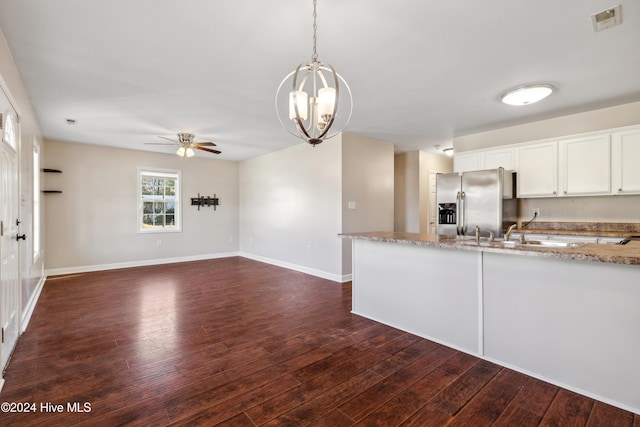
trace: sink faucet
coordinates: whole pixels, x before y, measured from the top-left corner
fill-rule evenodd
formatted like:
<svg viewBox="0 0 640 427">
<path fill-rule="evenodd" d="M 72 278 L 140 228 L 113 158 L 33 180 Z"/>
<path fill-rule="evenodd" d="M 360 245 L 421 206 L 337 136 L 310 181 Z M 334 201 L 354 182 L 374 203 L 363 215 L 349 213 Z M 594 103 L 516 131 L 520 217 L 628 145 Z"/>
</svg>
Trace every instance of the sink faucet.
<svg viewBox="0 0 640 427">
<path fill-rule="evenodd" d="M 513 229 L 517 227 L 517 224 L 511 224 L 513 225 L 509 226 L 506 232 L 504 240 L 509 242 Z"/>
<path fill-rule="evenodd" d="M 479 226 L 477 224 L 475 227 L 475 239 L 479 244 L 481 231 Z M 493 242 L 494 240 L 494 233 L 490 230 L 486 231 L 489 233 L 489 242 Z"/>
</svg>

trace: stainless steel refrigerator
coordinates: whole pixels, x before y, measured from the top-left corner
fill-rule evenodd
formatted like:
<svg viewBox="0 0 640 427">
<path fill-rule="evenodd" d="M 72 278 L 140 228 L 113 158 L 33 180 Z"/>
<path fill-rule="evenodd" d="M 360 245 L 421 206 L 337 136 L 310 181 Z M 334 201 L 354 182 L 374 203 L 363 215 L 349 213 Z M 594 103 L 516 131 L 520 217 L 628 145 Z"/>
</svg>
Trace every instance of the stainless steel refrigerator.
<svg viewBox="0 0 640 427">
<path fill-rule="evenodd" d="M 517 218 L 517 200 L 515 196 L 515 172 L 500 168 L 496 169 L 444 174 L 436 174 L 436 201 L 438 210 L 437 219 L 437 233 L 447 235 L 475 235 L 475 227 L 479 225 L 482 236 L 488 236 L 488 231 L 494 232 L 495 237 L 501 237 L 508 226 L 516 222 Z"/>
</svg>

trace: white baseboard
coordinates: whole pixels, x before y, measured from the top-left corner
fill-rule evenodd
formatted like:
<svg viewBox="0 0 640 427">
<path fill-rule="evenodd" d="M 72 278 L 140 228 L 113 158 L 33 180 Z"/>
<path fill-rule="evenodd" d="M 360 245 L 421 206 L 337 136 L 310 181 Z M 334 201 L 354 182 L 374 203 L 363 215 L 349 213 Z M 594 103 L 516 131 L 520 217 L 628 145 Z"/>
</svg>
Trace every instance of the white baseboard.
<svg viewBox="0 0 640 427">
<path fill-rule="evenodd" d="M 250 259 L 281 267 L 300 272 L 318 277 L 340 283 L 344 283 L 351 280 L 351 274 L 347 275 L 339 275 L 303 266 L 261 256 L 249 253 L 241 252 L 240 256 Z"/>
<path fill-rule="evenodd" d="M 25 332 L 26 329 L 33 313 L 47 277 L 46 275 L 42 275 L 40 279 L 22 315 L 21 329 L 21 333 Z"/>
<path fill-rule="evenodd" d="M 238 256 L 300 272 L 340 283 L 344 283 L 352 280 L 352 275 L 339 275 L 307 267 L 278 260 L 242 252 L 230 252 L 192 256 L 156 259 L 107 264 L 51 269 L 45 270 L 45 276 L 52 276 L 73 274 L 136 267 L 173 263 L 194 261 L 210 259 L 224 258 Z"/>
<path fill-rule="evenodd" d="M 231 252 L 227 253 L 218 253 L 192 256 L 154 259 L 108 264 L 92 265 L 86 266 L 63 268 L 45 270 L 46 276 L 64 275 L 116 269 L 136 267 L 155 265 L 183 262 L 195 261 L 211 259 L 224 258 L 236 256 L 240 256 L 240 253 L 236 252 Z"/>
</svg>

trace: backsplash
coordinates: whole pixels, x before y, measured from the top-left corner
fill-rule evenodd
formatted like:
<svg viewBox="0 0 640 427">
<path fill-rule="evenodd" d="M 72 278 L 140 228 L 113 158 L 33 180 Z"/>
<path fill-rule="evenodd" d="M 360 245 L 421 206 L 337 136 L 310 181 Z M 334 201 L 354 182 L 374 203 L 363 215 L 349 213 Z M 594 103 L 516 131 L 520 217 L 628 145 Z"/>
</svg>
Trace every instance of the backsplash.
<svg viewBox="0 0 640 427">
<path fill-rule="evenodd" d="M 599 222 L 622 223 L 640 223 L 640 195 L 629 195 L 625 196 L 600 196 L 541 198 L 519 199 L 519 221 L 524 222 L 530 221 L 533 216 L 533 211 L 536 207 L 541 211 L 535 222 Z"/>
</svg>

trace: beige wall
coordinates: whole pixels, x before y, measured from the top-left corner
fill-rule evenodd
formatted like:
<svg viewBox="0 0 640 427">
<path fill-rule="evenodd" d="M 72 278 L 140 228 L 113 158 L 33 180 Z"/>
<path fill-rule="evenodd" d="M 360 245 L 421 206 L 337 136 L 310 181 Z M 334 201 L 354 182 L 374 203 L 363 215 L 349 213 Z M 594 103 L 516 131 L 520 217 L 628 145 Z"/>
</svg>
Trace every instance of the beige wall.
<svg viewBox="0 0 640 427">
<path fill-rule="evenodd" d="M 237 253 L 239 246 L 238 205 L 238 163 L 204 158 L 196 156 L 185 161 L 174 155 L 163 154 L 54 141 L 47 141 L 43 167 L 62 170 L 63 174 L 46 174 L 45 189 L 62 190 L 63 194 L 49 194 L 44 197 L 47 208 L 45 245 L 47 270 L 52 272 L 79 269 L 83 270 L 133 264 L 137 265 L 156 260 L 195 259 L 212 257 L 220 254 Z M 137 180 L 139 167 L 182 170 L 182 233 L 137 233 Z M 190 205 L 190 197 L 197 197 L 198 193 L 205 196 L 218 195 L 221 204 L 215 212 L 210 206 L 199 209 Z"/>
<path fill-rule="evenodd" d="M 394 146 L 390 143 L 348 133 L 342 133 L 342 233 L 370 231 L 394 231 Z M 343 275 L 351 274 L 352 262 L 351 239 L 344 239 L 342 251 L 342 269 Z M 349 209 L 349 202 L 356 202 L 355 209 Z"/>
<path fill-rule="evenodd" d="M 459 152 L 525 142 L 608 129 L 639 124 L 640 120 L 640 102 L 636 102 L 607 108 L 541 121 L 453 138 L 454 151 Z"/>
<path fill-rule="evenodd" d="M 421 208 L 420 203 L 421 195 L 420 154 L 417 150 L 413 152 L 399 153 L 394 158 L 395 189 L 394 198 L 395 213 L 394 222 L 394 230 L 401 232 L 419 232 L 420 228 L 420 218 Z"/>
<path fill-rule="evenodd" d="M 249 159 L 240 164 L 240 225 L 241 233 L 240 250 L 244 255 L 283 265 L 290 265 L 306 269 L 312 273 L 338 279 L 341 274 L 341 244 L 338 234 L 341 230 L 341 136 L 339 135 L 314 147 L 301 143 L 286 149 Z"/>
<path fill-rule="evenodd" d="M 20 116 L 20 139 L 19 143 L 20 155 L 20 194 L 21 198 L 20 211 L 20 232 L 27 235 L 27 240 L 20 243 L 21 257 L 21 299 L 23 315 L 27 314 L 27 310 L 37 291 L 38 285 L 44 277 L 44 264 L 41 256 L 34 259 L 33 255 L 33 220 L 34 216 L 33 207 L 33 155 L 34 139 L 42 143 L 42 137 L 37 120 L 5 39 L 4 34 L 0 31 L 0 85 L 7 94 Z M 41 242 L 45 233 L 41 232 Z M 41 216 L 45 215 L 43 207 Z"/>
<path fill-rule="evenodd" d="M 351 242 L 338 237 L 338 233 L 380 230 L 393 230 L 393 144 L 345 133 L 328 140 L 314 147 L 301 143 L 280 151 L 261 156 L 242 162 L 240 168 L 240 208 L 241 250 L 243 255 L 291 267 L 337 281 L 347 280 L 351 272 Z M 348 201 L 356 201 L 356 209 L 348 209 Z"/>
<path fill-rule="evenodd" d="M 434 207 L 435 200 L 429 200 L 429 173 L 447 173 L 452 171 L 453 161 L 451 157 L 424 152 L 414 151 L 395 155 L 395 180 L 396 178 L 394 201 L 395 209 L 394 230 L 400 232 L 413 232 L 428 233 L 429 229 L 428 225 L 430 212 Z"/>
<path fill-rule="evenodd" d="M 640 120 L 640 101 L 607 108 L 516 126 L 455 138 L 453 142 L 456 153 L 471 150 L 564 136 L 639 124 Z M 524 221 L 531 220 L 533 208 L 540 208 L 539 221 L 588 222 L 640 222 L 640 196 L 598 196 L 596 197 L 569 197 L 526 199 L 519 199 L 519 220 Z"/>
</svg>

